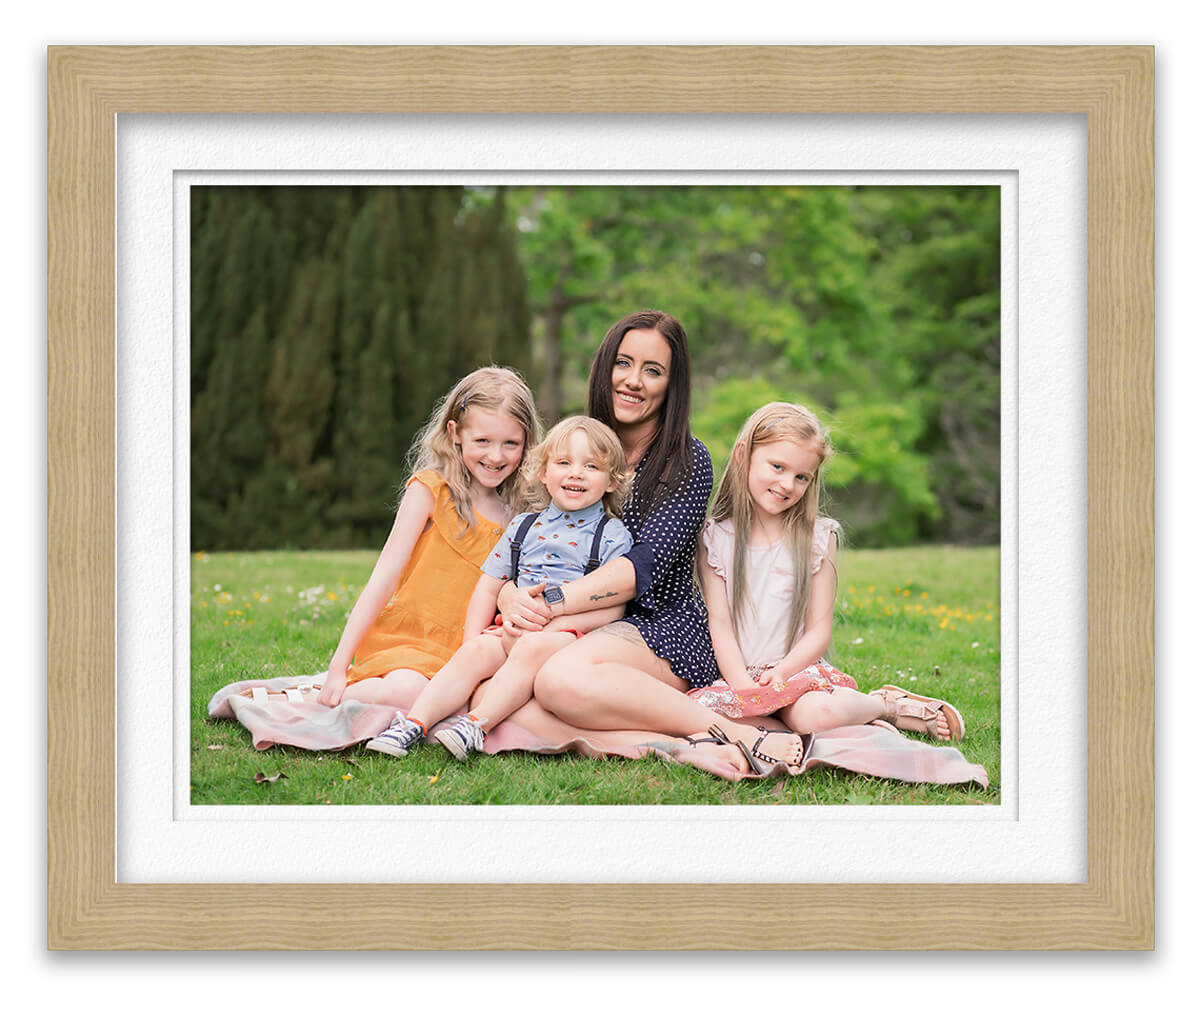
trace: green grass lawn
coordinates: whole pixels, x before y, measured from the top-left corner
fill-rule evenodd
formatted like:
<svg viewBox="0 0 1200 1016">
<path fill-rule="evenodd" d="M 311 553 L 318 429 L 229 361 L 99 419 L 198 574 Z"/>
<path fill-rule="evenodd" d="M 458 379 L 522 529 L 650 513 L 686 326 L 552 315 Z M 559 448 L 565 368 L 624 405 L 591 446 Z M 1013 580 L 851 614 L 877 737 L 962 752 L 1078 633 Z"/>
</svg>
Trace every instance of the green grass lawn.
<svg viewBox="0 0 1200 1016">
<path fill-rule="evenodd" d="M 999 549 L 931 548 L 843 552 L 832 659 L 867 691 L 889 682 L 952 701 L 964 715 L 968 736 L 959 746 L 968 759 L 987 768 L 991 788 L 913 785 L 826 769 L 789 779 L 747 780 L 734 785 L 703 772 L 655 758 L 605 760 L 512 753 L 458 763 L 438 745 L 424 745 L 401 761 L 356 747 L 338 752 L 313 753 L 279 746 L 260 753 L 251 747 L 247 731 L 232 721 L 209 721 L 205 708 L 213 692 L 234 680 L 321 672 L 332 654 L 347 616 L 375 561 L 375 552 L 196 553 L 191 560 L 191 800 L 194 805 L 271 804 L 301 805 L 378 804 L 764 804 L 998 804 L 1000 795 Z"/>
</svg>

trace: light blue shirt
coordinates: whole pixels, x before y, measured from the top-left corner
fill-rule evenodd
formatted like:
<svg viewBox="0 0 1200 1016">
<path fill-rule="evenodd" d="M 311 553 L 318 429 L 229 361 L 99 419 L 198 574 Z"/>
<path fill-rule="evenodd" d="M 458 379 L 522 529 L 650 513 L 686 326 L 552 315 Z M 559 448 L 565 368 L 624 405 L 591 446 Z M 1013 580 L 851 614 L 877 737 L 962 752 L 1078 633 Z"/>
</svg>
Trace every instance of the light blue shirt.
<svg viewBox="0 0 1200 1016">
<path fill-rule="evenodd" d="M 564 512 L 552 503 L 540 512 L 526 535 L 520 552 L 517 585 L 523 587 L 540 583 L 559 584 L 581 578 L 585 573 L 597 525 L 604 516 L 603 502 L 599 501 L 580 511 Z M 524 515 L 518 515 L 510 524 L 482 566 L 483 573 L 501 580 L 511 579 L 511 546 Z M 599 559 L 601 564 L 627 553 L 634 543 L 629 531 L 618 518 L 609 518 L 602 535 Z"/>
</svg>

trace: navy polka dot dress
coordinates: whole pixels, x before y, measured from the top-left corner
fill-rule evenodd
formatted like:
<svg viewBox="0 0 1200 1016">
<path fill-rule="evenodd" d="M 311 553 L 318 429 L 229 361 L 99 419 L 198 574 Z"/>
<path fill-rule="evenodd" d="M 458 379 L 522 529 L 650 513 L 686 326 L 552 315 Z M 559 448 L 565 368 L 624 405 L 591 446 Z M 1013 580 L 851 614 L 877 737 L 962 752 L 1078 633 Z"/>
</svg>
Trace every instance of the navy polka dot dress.
<svg viewBox="0 0 1200 1016">
<path fill-rule="evenodd" d="M 706 608 L 693 574 L 698 534 L 706 517 L 707 505 L 713 482 L 713 468 L 707 448 L 696 437 L 691 437 L 692 465 L 688 479 L 643 521 L 639 521 L 643 495 L 635 488 L 622 516 L 635 542 L 628 555 L 637 572 L 636 598 L 628 604 L 624 619 L 637 627 L 648 647 L 671 666 L 672 671 L 694 688 L 707 687 L 719 676 L 709 634 Z M 644 457 L 634 472 L 640 471 Z"/>
</svg>

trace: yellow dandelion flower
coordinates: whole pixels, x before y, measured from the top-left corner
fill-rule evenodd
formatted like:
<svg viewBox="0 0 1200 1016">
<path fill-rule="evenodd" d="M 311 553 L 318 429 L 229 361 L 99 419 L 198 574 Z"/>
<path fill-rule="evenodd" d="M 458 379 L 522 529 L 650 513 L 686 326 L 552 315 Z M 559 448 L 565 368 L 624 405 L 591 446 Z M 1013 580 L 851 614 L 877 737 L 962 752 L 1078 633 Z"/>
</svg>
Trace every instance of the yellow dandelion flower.
<svg viewBox="0 0 1200 1016">
<path fill-rule="evenodd" d="M 352 773 L 346 773 L 341 776 L 343 781 L 348 781 L 353 779 Z"/>
</svg>

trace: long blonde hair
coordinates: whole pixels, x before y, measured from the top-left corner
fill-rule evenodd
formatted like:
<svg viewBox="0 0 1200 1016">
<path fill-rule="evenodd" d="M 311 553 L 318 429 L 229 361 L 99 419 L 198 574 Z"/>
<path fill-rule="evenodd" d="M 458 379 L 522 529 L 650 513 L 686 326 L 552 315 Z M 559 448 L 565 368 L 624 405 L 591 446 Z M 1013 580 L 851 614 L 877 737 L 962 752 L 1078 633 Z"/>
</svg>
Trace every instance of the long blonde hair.
<svg viewBox="0 0 1200 1016">
<path fill-rule="evenodd" d="M 545 439 L 527 454 L 523 470 L 522 492 L 519 498 L 519 510 L 542 510 L 550 501 L 549 493 L 540 479 L 548 463 L 561 452 L 574 432 L 581 431 L 585 434 L 593 455 L 614 484 L 614 490 L 605 493 L 602 499 L 604 509 L 610 516 L 619 517 L 626 503 L 632 486 L 633 472 L 629 469 L 623 449 L 615 432 L 605 424 L 587 416 L 572 416 L 563 419 L 550 430 Z"/>
<path fill-rule="evenodd" d="M 757 410 L 743 425 L 721 478 L 711 508 L 711 516 L 715 521 L 731 520 L 734 539 L 734 559 L 730 578 L 735 630 L 747 608 L 746 579 L 747 543 L 753 517 L 753 506 L 748 487 L 749 460 L 757 447 L 782 441 L 788 441 L 813 450 L 818 456 L 818 464 L 803 496 L 783 513 L 784 539 L 790 552 L 795 582 L 789 620 L 787 646 L 793 644 L 802 625 L 808 607 L 811 583 L 810 558 L 814 528 L 818 517 L 821 498 L 821 475 L 824 465 L 834 452 L 827 432 L 815 415 L 803 406 L 774 401 Z"/>
<path fill-rule="evenodd" d="M 508 368 L 488 366 L 476 370 L 464 377 L 438 402 L 426 423 L 414 439 L 408 455 L 409 476 L 431 469 L 437 471 L 446 481 L 454 508 L 465 528 L 474 528 L 475 515 L 470 494 L 471 477 L 463 461 L 460 448 L 450 435 L 448 424 L 453 421 L 457 429 L 470 408 L 508 413 L 523 430 L 524 440 L 523 455 L 539 441 L 541 426 L 532 392 L 519 374 Z M 520 466 L 497 487 L 498 495 L 510 509 L 514 508 L 521 483 Z"/>
</svg>

